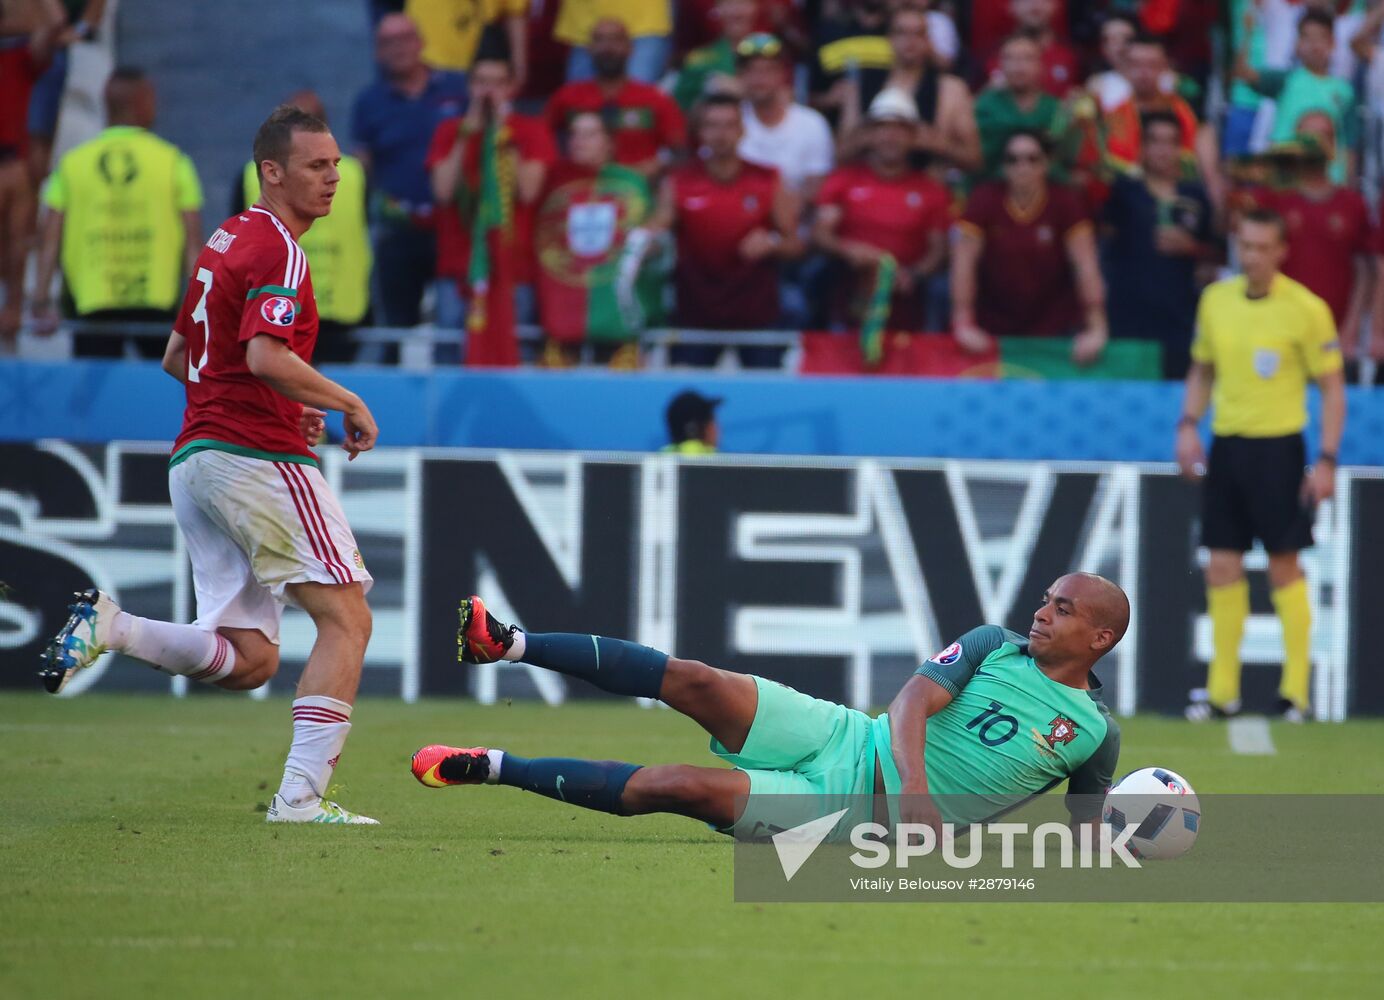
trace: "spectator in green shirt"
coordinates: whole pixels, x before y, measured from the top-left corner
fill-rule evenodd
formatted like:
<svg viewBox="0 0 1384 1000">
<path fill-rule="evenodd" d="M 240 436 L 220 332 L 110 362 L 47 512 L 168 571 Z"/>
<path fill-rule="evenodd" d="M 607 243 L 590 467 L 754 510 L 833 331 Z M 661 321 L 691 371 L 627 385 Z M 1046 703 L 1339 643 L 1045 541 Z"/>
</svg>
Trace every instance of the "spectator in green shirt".
<svg viewBox="0 0 1384 1000">
<path fill-rule="evenodd" d="M 721 36 L 714 42 L 694 50 L 687 55 L 673 90 L 673 98 L 685 112 L 690 112 L 698 101 L 717 85 L 720 76 L 728 88 L 734 87 L 737 67 L 735 46 L 753 31 L 758 11 L 756 0 L 717 0 L 715 15 L 721 27 Z"/>
<path fill-rule="evenodd" d="M 1066 107 L 1056 98 L 1042 89 L 1043 71 L 1039 43 L 1028 35 L 1020 33 L 1010 37 L 1001 47 L 998 65 L 1001 81 L 982 92 L 975 101 L 975 115 L 981 138 L 984 179 L 1000 179 L 1005 142 L 1015 130 L 1033 130 L 1044 136 L 1053 151 L 1049 176 L 1054 180 L 1066 181 L 1075 156 L 1078 136 Z"/>
<path fill-rule="evenodd" d="M 1256 91 L 1277 101 L 1270 139 L 1273 143 L 1287 142 L 1297 134 L 1302 118 L 1312 112 L 1323 112 L 1331 118 L 1339 141 L 1328 175 L 1334 183 L 1343 184 L 1356 175 L 1355 163 L 1357 142 L 1355 89 L 1349 81 L 1331 75 L 1330 70 L 1334 46 L 1334 24 L 1330 15 L 1318 9 L 1309 9 L 1303 14 L 1298 26 L 1296 53 L 1299 65 L 1289 70 L 1260 70 L 1250 65 L 1243 47 L 1237 55 L 1235 75 Z"/>
</svg>

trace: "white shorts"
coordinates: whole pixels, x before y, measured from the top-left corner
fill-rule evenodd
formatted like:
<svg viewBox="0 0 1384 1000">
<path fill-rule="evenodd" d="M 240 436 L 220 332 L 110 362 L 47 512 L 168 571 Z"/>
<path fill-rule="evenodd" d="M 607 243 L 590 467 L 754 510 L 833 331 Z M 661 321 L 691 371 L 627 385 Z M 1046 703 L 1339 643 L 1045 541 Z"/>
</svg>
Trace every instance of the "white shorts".
<svg viewBox="0 0 1384 1000">
<path fill-rule="evenodd" d="M 196 452 L 169 470 L 172 507 L 191 559 L 197 604 L 197 626 L 208 629 L 227 627 L 257 629 L 277 644 L 284 603 L 293 603 L 285 587 L 300 582 L 331 584 L 361 583 L 367 592 L 373 583 L 338 501 L 315 466 L 243 456 L 217 450 Z"/>
</svg>

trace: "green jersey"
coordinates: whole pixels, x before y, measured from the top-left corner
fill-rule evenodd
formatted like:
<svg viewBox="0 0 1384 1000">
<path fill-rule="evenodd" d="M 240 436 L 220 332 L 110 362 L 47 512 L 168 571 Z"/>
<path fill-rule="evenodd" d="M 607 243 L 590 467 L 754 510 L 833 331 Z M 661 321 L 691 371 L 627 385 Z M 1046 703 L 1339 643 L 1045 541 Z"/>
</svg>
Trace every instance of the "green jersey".
<svg viewBox="0 0 1384 1000">
<path fill-rule="evenodd" d="M 1028 654 L 1027 640 L 995 625 L 975 628 L 916 670 L 951 693 L 953 701 L 927 721 L 924 758 L 929 788 L 945 820 L 960 824 L 988 819 L 1068 779 L 1068 806 L 1076 820 L 1088 820 L 1099 815 L 1101 798 L 1111 783 L 1119 752 L 1119 728 L 1100 699 L 1101 686 L 1093 674 L 1089 676 L 1090 690 L 1069 687 L 1047 677 Z M 887 794 L 898 795 L 901 784 L 893 758 L 887 712 L 874 720 L 874 739 Z"/>
<path fill-rule="evenodd" d="M 1032 109 L 1025 111 L 1018 106 L 1010 91 L 1001 87 L 990 87 L 976 97 L 974 108 L 982 146 L 984 179 L 1001 179 L 1004 147 L 1012 131 L 1021 128 L 1032 129 L 1046 135 L 1052 147 L 1049 175 L 1052 179 L 1065 182 L 1076 155 L 1079 136 L 1064 105 L 1052 95 L 1045 93 L 1039 95 Z"/>
<path fill-rule="evenodd" d="M 1261 71 L 1255 89 L 1277 102 L 1270 139 L 1275 143 L 1287 142 L 1296 136 L 1301 118 L 1311 112 L 1322 112 L 1332 120 L 1336 139 L 1336 154 L 1329 170 L 1329 177 L 1338 185 L 1346 181 L 1348 151 L 1356 146 L 1355 89 L 1349 81 L 1326 75 L 1319 76 L 1301 66 L 1285 71 Z"/>
<path fill-rule="evenodd" d="M 736 54 L 732 45 L 727 39 L 721 38 L 710 44 L 694 50 L 688 54 L 678 75 L 672 95 L 684 112 L 691 112 L 701 98 L 705 96 L 707 85 L 714 76 L 734 77 L 736 73 Z"/>
</svg>

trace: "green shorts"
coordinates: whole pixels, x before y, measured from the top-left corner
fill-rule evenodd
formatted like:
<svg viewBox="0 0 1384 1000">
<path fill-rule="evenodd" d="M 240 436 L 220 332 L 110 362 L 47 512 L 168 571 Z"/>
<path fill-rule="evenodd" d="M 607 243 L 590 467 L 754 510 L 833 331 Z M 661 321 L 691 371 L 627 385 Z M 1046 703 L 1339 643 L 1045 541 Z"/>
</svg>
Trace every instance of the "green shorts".
<svg viewBox="0 0 1384 1000">
<path fill-rule="evenodd" d="M 875 754 L 872 719 L 865 713 L 804 694 L 781 684 L 755 676 L 759 703 L 743 749 L 733 754 L 713 738 L 710 751 L 746 773 L 750 779 L 750 800 L 735 825 L 728 832 L 741 839 L 758 839 L 843 808 L 868 811 L 874 786 Z"/>
</svg>

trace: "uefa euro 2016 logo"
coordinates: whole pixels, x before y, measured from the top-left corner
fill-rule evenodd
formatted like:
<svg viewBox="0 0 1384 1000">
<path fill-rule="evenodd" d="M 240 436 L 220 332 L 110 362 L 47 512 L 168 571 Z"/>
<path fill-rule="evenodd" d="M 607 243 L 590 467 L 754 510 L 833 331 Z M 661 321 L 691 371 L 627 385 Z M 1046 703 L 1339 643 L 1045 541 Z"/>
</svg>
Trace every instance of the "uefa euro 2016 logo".
<svg viewBox="0 0 1384 1000">
<path fill-rule="evenodd" d="M 296 315 L 296 306 L 291 299 L 281 296 L 275 296 L 265 299 L 260 308 L 262 317 L 269 323 L 276 326 L 285 327 L 292 326 Z"/>
</svg>

